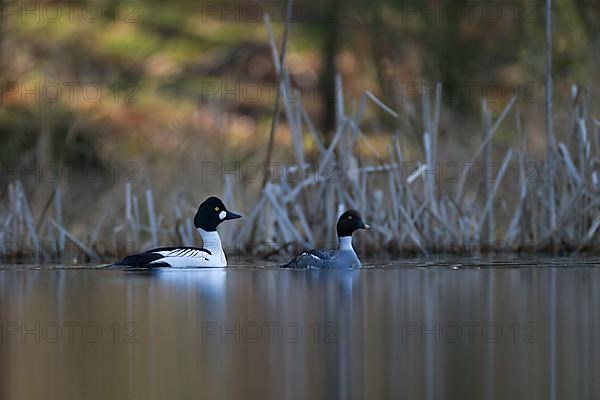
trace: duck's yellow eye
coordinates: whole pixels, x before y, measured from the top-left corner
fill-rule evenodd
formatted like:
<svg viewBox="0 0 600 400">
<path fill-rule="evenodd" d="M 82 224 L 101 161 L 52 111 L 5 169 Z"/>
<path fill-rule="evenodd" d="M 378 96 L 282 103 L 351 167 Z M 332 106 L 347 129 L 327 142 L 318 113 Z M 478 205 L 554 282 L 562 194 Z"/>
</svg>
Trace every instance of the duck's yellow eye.
<svg viewBox="0 0 600 400">
<path fill-rule="evenodd" d="M 352 216 L 351 215 L 347 217 L 349 218 L 347 219 L 352 220 Z"/>
<path fill-rule="evenodd" d="M 217 212 L 221 211 L 220 210 L 220 208 L 219 207 L 215 207 L 214 211 L 215 210 Z"/>
</svg>

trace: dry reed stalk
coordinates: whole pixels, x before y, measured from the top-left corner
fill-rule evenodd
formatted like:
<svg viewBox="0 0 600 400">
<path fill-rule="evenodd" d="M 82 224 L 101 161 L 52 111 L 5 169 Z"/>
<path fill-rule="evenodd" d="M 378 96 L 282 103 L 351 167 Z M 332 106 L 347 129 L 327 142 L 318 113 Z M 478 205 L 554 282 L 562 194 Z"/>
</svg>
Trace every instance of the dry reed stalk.
<svg viewBox="0 0 600 400">
<path fill-rule="evenodd" d="M 148 188 L 145 193 L 148 212 L 148 216 L 150 228 L 151 238 L 151 247 L 158 247 L 158 227 L 156 221 L 156 217 L 155 213 L 152 189 Z"/>
<path fill-rule="evenodd" d="M 54 219 L 50 218 L 49 222 L 59 231 L 61 232 L 78 247 L 79 247 L 81 251 L 85 253 L 91 260 L 98 259 L 99 257 L 94 251 L 90 249 L 78 239 L 64 228 L 57 223 Z"/>
</svg>

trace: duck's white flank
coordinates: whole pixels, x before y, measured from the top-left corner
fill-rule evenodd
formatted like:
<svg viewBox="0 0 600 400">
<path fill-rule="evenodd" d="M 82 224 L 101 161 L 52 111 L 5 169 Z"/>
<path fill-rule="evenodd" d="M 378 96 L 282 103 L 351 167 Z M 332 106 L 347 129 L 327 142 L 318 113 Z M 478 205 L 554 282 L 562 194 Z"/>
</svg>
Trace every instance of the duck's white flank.
<svg viewBox="0 0 600 400">
<path fill-rule="evenodd" d="M 167 262 L 173 268 L 206 267 L 227 267 L 227 261 L 222 246 L 221 240 L 217 231 L 207 232 L 200 228 L 196 228 L 203 240 L 203 248 L 211 252 L 211 254 L 202 251 L 190 250 L 192 251 L 179 249 L 159 253 L 166 257 L 151 262 L 156 263 Z"/>
</svg>

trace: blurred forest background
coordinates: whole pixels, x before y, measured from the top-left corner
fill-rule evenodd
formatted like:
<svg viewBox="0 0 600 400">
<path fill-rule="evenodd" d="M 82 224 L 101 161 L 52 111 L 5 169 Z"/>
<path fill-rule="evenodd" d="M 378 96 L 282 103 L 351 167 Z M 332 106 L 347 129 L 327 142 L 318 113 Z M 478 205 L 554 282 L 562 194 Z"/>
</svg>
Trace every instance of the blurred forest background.
<svg viewBox="0 0 600 400">
<path fill-rule="evenodd" d="M 225 170 L 265 160 L 275 100 L 277 77 L 263 15 L 269 15 L 278 42 L 283 34 L 286 8 L 282 1 L 100 0 L 72 2 L 3 1 L 0 40 L 0 160 L 2 167 L 0 198 L 7 199 L 10 182 L 22 181 L 35 217 L 39 219 L 57 185 L 62 189 L 64 224 L 77 235 L 90 231 L 106 208 L 122 213 L 116 199 L 123 199 L 125 182 L 153 187 L 158 210 L 184 196 L 193 204 L 210 194 L 223 193 Z M 489 2 L 400 0 L 296 1 L 291 12 L 286 63 L 293 86 L 302 90 L 303 105 L 327 144 L 335 128 L 334 75 L 340 73 L 348 109 L 366 89 L 402 115 L 395 119 L 374 106 L 368 109 L 361 125 L 373 146 L 383 154 L 391 133 L 398 132 L 407 160 L 422 158 L 421 94 L 425 90 L 434 91 L 435 82 L 441 82 L 444 91 L 439 136 L 439 160 L 469 159 L 481 141 L 481 98 L 486 99 L 493 115 L 497 115 L 514 94 L 528 142 L 528 151 L 543 157 L 546 144 L 544 104 L 544 1 Z M 573 85 L 580 85 L 591 99 L 597 99 L 600 74 L 600 2 L 588 0 L 554 0 L 553 69 L 557 137 L 568 124 Z M 247 212 L 261 187 L 262 179 L 236 179 L 233 186 L 238 209 Z M 275 140 L 273 161 L 293 162 L 293 145 L 283 116 Z M 512 125 L 501 127 L 495 137 L 494 153 L 503 154 L 510 145 L 521 142 Z M 202 171 L 205 162 L 228 163 L 222 172 L 206 176 Z M 304 147 L 309 157 L 315 145 L 308 140 Z M 598 119 L 597 103 L 588 111 Z M 358 151 L 367 160 L 371 153 Z"/>
</svg>

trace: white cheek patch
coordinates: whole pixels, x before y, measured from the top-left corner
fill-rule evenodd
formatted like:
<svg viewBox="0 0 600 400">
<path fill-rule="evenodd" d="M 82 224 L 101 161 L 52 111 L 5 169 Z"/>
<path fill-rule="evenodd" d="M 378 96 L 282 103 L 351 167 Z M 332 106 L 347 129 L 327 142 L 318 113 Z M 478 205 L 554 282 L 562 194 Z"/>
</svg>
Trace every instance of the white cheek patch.
<svg viewBox="0 0 600 400">
<path fill-rule="evenodd" d="M 221 211 L 219 214 L 219 217 L 222 221 L 225 218 L 227 213 L 225 211 Z"/>
</svg>

